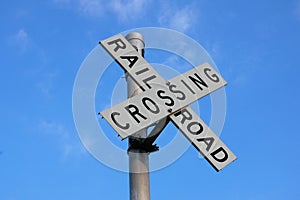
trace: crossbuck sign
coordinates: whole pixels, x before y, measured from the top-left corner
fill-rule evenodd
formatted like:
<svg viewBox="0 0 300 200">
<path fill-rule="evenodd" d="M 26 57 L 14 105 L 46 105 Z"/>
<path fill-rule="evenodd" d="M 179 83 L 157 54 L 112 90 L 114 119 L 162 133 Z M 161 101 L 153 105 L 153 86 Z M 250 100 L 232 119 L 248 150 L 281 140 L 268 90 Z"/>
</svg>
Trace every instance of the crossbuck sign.
<svg viewBox="0 0 300 200">
<path fill-rule="evenodd" d="M 226 81 L 207 63 L 201 65 L 168 81 L 164 80 L 155 70 L 136 50 L 121 34 L 120 34 L 99 42 L 102 46 L 115 60 L 132 78 L 144 92 L 128 99 L 121 103 L 101 112 L 100 113 L 120 136 L 123 140 L 139 131 L 146 128 L 167 117 L 179 128 L 184 135 L 216 170 L 220 170 L 236 159 L 236 157 L 230 150 L 218 137 L 198 116 L 188 105 L 197 100 L 226 85 Z"/>
</svg>

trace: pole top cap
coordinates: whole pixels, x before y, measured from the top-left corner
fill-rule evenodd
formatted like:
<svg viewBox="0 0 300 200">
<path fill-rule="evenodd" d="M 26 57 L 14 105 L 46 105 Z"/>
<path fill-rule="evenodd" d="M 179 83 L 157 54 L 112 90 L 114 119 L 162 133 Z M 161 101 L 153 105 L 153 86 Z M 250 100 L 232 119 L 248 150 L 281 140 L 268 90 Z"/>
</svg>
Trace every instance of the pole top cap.
<svg viewBox="0 0 300 200">
<path fill-rule="evenodd" d="M 145 45 L 144 40 L 144 38 L 142 34 L 138 32 L 132 32 L 128 34 L 125 37 L 131 44 L 132 45 L 136 47 L 138 49 L 144 49 Z"/>
</svg>

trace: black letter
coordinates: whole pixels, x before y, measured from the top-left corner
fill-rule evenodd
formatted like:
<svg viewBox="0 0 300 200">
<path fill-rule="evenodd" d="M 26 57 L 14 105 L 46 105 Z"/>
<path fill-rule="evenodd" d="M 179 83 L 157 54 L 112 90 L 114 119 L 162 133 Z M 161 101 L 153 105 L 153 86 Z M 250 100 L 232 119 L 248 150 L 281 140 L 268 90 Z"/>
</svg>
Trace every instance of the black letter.
<svg viewBox="0 0 300 200">
<path fill-rule="evenodd" d="M 191 112 L 190 114 L 186 109 L 184 109 L 174 114 L 175 118 L 176 117 L 180 115 L 184 116 L 183 117 L 181 121 L 182 124 L 184 124 L 185 120 L 191 120 L 192 118 Z M 184 114 L 185 112 L 187 115 L 187 116 Z"/>
<path fill-rule="evenodd" d="M 149 68 L 145 68 L 140 70 L 134 73 L 137 75 L 139 75 L 147 71 L 149 71 Z"/>
<path fill-rule="evenodd" d="M 176 88 L 176 85 L 170 85 L 169 88 L 170 91 L 175 94 L 178 93 L 182 95 L 181 97 L 177 97 L 179 96 L 175 97 L 180 100 L 184 100 L 186 97 L 186 96 L 182 91 L 178 90 L 173 90 L 173 88 Z"/>
<path fill-rule="evenodd" d="M 149 87 L 147 88 L 151 89 L 151 87 L 148 83 L 148 81 L 152 80 L 153 79 L 157 77 L 154 75 L 151 76 L 146 78 L 142 81 Z"/>
<path fill-rule="evenodd" d="M 138 115 L 145 120 L 148 119 L 140 113 L 139 112 L 138 108 L 134 105 L 131 104 L 125 107 L 125 108 L 134 119 L 139 123 L 140 123 L 140 122 L 135 115 Z M 133 108 L 136 109 L 132 111 L 129 109 Z"/>
<path fill-rule="evenodd" d="M 214 138 L 213 137 L 209 137 L 207 138 L 200 138 L 196 140 L 199 142 L 203 142 L 207 145 L 206 149 L 208 152 L 211 147 L 214 141 Z"/>
<path fill-rule="evenodd" d="M 167 96 L 164 96 L 160 95 L 165 93 L 166 92 L 162 90 L 158 90 L 157 93 L 158 96 L 162 99 L 167 99 L 171 102 L 165 102 L 165 105 L 169 106 L 173 106 L 174 105 L 174 101 L 171 97 Z"/>
<path fill-rule="evenodd" d="M 198 122 L 192 122 L 188 124 L 187 128 L 190 133 L 194 135 L 196 135 L 201 134 L 203 130 L 203 126 Z M 192 126 L 194 126 L 195 125 L 199 126 L 199 130 L 195 131 L 192 130 Z"/>
<path fill-rule="evenodd" d="M 108 45 L 116 44 L 116 48 L 115 46 L 114 50 L 116 53 L 119 48 L 124 49 L 126 48 L 126 46 L 124 42 L 119 38 L 118 39 L 108 42 Z M 120 42 L 121 45 L 119 45 Z"/>
<path fill-rule="evenodd" d="M 130 62 L 129 66 L 130 68 L 135 64 L 138 59 L 138 57 L 136 56 L 120 56 L 121 59 L 126 59 Z"/>
<path fill-rule="evenodd" d="M 125 130 L 129 128 L 129 124 L 127 123 L 125 124 L 127 125 L 123 126 L 119 123 L 116 121 L 115 116 L 118 115 L 119 117 L 120 113 L 116 112 L 114 112 L 111 114 L 111 118 L 112 120 L 119 128 L 124 129 L 125 129 Z"/>
<path fill-rule="evenodd" d="M 207 71 L 211 71 L 211 69 L 207 68 L 205 68 L 204 71 L 205 75 L 212 81 L 215 82 L 219 82 L 219 77 L 215 74 L 214 74 L 210 76 L 207 72 Z"/>
<path fill-rule="evenodd" d="M 148 110 L 155 114 L 158 114 L 160 110 L 159 109 L 159 108 L 153 100 L 147 97 L 144 97 L 142 100 L 143 105 L 148 109 L 146 110 Z M 156 110 L 149 109 L 151 108 L 146 104 L 146 100 L 147 101 L 151 102 L 154 106 Z"/>
<path fill-rule="evenodd" d="M 228 155 L 227 152 L 222 148 L 224 147 L 221 147 L 219 148 L 210 154 L 216 161 L 220 162 L 224 162 L 228 159 Z M 224 157 L 222 158 L 217 158 L 216 155 L 217 154 L 221 152 L 222 151 L 224 155 Z"/>
<path fill-rule="evenodd" d="M 199 83 L 204 86 L 207 87 L 208 87 L 206 83 L 200 78 L 198 74 L 194 73 L 194 75 L 200 80 L 198 80 L 191 76 L 189 76 L 190 80 L 192 80 L 193 83 L 201 90 L 203 90 L 199 84 L 197 83 Z"/>
<path fill-rule="evenodd" d="M 189 85 L 187 85 L 187 83 L 183 80 L 180 81 L 194 94 L 196 93 L 191 89 Z"/>
</svg>

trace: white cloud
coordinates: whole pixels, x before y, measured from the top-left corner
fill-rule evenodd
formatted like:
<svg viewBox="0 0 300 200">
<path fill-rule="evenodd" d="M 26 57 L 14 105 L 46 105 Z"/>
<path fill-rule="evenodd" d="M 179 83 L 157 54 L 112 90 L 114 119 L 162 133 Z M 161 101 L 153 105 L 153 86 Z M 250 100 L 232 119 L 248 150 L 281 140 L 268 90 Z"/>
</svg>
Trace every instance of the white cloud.
<svg viewBox="0 0 300 200">
<path fill-rule="evenodd" d="M 68 157 L 76 155 L 81 155 L 86 154 L 86 151 L 82 145 L 78 140 L 74 140 L 74 137 L 71 137 L 71 132 L 66 128 L 64 124 L 54 121 L 40 120 L 37 124 L 37 128 L 39 133 L 43 134 L 50 137 L 55 137 L 58 143 L 61 150 L 61 155 L 63 159 L 67 159 Z"/>
<path fill-rule="evenodd" d="M 98 17 L 102 16 L 105 9 L 103 6 L 105 4 L 102 1 L 98 0 L 79 0 L 79 9 L 81 13 L 94 17 Z"/>
<path fill-rule="evenodd" d="M 45 55 L 43 49 L 42 49 L 37 45 L 32 37 L 30 37 L 30 35 L 25 28 L 20 28 L 22 29 L 16 30 L 16 32 L 11 34 L 11 36 L 7 38 L 7 42 L 11 45 L 17 48 L 17 52 L 18 51 L 22 53 L 35 53 L 37 58 L 38 58 L 41 60 L 45 58 Z"/>
<path fill-rule="evenodd" d="M 220 52 L 222 52 L 221 48 L 222 46 L 220 42 L 216 41 L 209 41 L 205 43 L 206 49 L 210 56 L 215 59 L 222 58 L 222 53 Z"/>
<path fill-rule="evenodd" d="M 300 0 L 298 0 L 297 4 L 296 4 L 294 12 L 297 19 L 300 20 Z"/>
<path fill-rule="evenodd" d="M 39 132 L 44 133 L 42 134 L 54 135 L 59 137 L 60 139 L 65 140 L 69 138 L 69 133 L 64 126 L 64 125 L 53 121 L 49 121 L 41 120 L 38 123 L 38 128 Z"/>
<path fill-rule="evenodd" d="M 243 86 L 247 81 L 246 76 L 245 76 L 241 73 L 237 75 L 235 76 L 237 77 L 234 77 L 231 83 L 232 85 L 239 86 Z"/>
<path fill-rule="evenodd" d="M 137 19 L 141 19 L 141 18 L 145 12 L 146 12 L 149 1 L 143 0 L 112 0 L 110 5 L 111 5 L 112 10 L 114 11 L 116 15 L 118 15 L 119 20 L 124 22 L 125 21 Z"/>
<path fill-rule="evenodd" d="M 71 0 L 54 0 L 52 1 L 56 4 L 67 4 L 71 3 Z"/>
<path fill-rule="evenodd" d="M 54 87 L 55 83 L 55 81 L 58 75 L 58 71 L 53 71 L 55 70 L 48 72 L 40 72 L 40 74 L 39 76 L 43 78 L 38 82 L 37 83 L 37 87 L 45 97 L 51 97 Z"/>
<path fill-rule="evenodd" d="M 172 1 L 158 1 L 154 4 L 152 0 L 113 0 L 109 1 L 99 0 L 53 0 L 54 3 L 67 9 L 71 9 L 75 10 L 84 15 L 96 18 L 108 16 L 113 18 L 117 18 L 121 22 L 133 22 L 145 19 L 144 16 L 154 17 L 158 18 L 158 23 L 163 26 L 171 28 L 182 32 L 186 32 L 191 29 L 194 23 L 197 16 L 197 12 L 196 7 L 194 2 L 181 6 L 176 3 Z M 151 4 L 154 10 L 150 10 Z"/>
<path fill-rule="evenodd" d="M 21 29 L 11 38 L 13 39 L 13 43 L 17 45 L 18 47 L 19 49 L 20 47 L 21 52 L 25 52 L 28 49 L 30 40 L 29 37 L 29 36 L 26 30 L 25 29 Z"/>
<path fill-rule="evenodd" d="M 46 69 L 47 63 L 48 62 L 47 55 L 42 47 L 36 44 L 34 38 L 31 38 L 26 30 L 27 29 L 22 28 L 17 31 L 8 38 L 7 37 L 7 42 L 16 49 L 15 51 L 22 54 L 31 55 L 35 56 L 35 64 L 30 65 L 24 73 L 29 76 L 32 76 L 35 81 L 36 79 L 35 86 L 43 95 L 47 97 L 51 96 L 51 92 L 53 91 L 53 87 L 58 74 L 58 70 L 51 68 L 51 70 Z"/>
<path fill-rule="evenodd" d="M 170 23 L 170 27 L 184 32 L 191 28 L 193 20 L 193 10 L 188 7 L 185 8 L 175 13 L 175 16 L 171 18 Z"/>
<path fill-rule="evenodd" d="M 66 9 L 74 9 L 78 11 L 78 12 L 87 16 L 93 17 L 95 18 L 107 16 L 108 13 L 112 14 L 117 17 L 119 21 L 123 22 L 127 22 L 130 20 L 135 20 L 142 19 L 141 16 L 144 16 L 145 12 L 146 12 L 147 8 L 151 1 L 143 0 L 113 0 L 109 1 L 99 0 L 52 0 L 55 4 Z"/>
<path fill-rule="evenodd" d="M 105 4 L 103 0 L 53 0 L 53 3 L 60 8 L 64 9 L 69 10 L 69 9 L 77 12 L 86 16 L 95 17 L 97 18 L 103 16 L 103 13 L 105 9 L 104 6 Z"/>
<path fill-rule="evenodd" d="M 76 155 L 82 155 L 87 153 L 87 152 L 81 144 L 81 143 L 72 144 L 70 143 L 65 143 L 62 150 L 62 158 L 65 159 L 71 156 Z"/>
<path fill-rule="evenodd" d="M 193 5 L 188 5 L 183 8 L 179 9 L 171 7 L 168 5 L 170 7 L 166 8 L 163 7 L 162 11 L 162 15 L 159 17 L 158 22 L 162 25 L 183 32 L 185 32 L 192 28 L 194 21 L 195 23 L 196 12 Z"/>
</svg>

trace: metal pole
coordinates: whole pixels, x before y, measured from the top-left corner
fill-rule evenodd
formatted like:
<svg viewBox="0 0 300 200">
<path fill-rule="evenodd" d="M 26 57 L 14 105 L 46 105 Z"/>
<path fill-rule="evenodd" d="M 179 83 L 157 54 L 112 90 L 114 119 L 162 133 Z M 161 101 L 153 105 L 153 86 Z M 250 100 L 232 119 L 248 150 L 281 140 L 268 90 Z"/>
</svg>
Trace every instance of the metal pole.
<svg viewBox="0 0 300 200">
<path fill-rule="evenodd" d="M 150 200 L 150 195 L 149 172 L 149 160 L 148 155 L 150 154 L 137 144 L 141 144 L 142 139 L 145 139 L 147 135 L 147 130 L 145 129 L 140 131 L 132 137 L 129 138 L 129 146 L 128 150 L 129 162 L 129 167 L 130 173 L 129 171 L 130 191 L 130 200 Z M 138 52 L 140 52 L 143 57 L 144 55 L 144 49 L 145 45 L 143 36 L 137 32 L 130 32 L 125 38 L 136 48 Z M 130 76 L 126 72 L 127 90 L 128 94 L 128 98 L 129 98 L 142 92 L 142 91 Z"/>
</svg>

